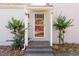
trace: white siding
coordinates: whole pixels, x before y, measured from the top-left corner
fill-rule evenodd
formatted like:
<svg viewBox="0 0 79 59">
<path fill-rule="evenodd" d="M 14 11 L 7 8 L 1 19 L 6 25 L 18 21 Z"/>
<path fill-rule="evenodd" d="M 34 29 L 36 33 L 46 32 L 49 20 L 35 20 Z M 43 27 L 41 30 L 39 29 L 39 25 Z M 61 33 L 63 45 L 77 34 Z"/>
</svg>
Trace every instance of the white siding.
<svg viewBox="0 0 79 59">
<path fill-rule="evenodd" d="M 67 4 L 53 4 L 54 6 L 54 8 L 53 21 L 57 20 L 56 19 L 56 18 L 61 12 L 62 10 L 62 15 L 66 16 L 69 20 L 70 18 L 74 20 L 73 24 L 74 25 L 66 30 L 65 38 L 65 42 L 70 43 L 79 43 L 79 4 L 71 4 L 65 3 Z M 58 43 L 57 32 L 54 27 L 53 36 L 54 36 L 53 39 L 53 43 Z"/>
<path fill-rule="evenodd" d="M 56 18 L 61 12 L 62 10 L 62 15 L 66 16 L 69 20 L 70 18 L 74 20 L 73 25 L 73 26 L 67 29 L 65 37 L 65 42 L 72 43 L 79 43 L 79 4 L 58 4 L 54 3 L 53 6 L 54 6 L 53 21 L 53 23 L 56 19 Z M 20 19 L 24 19 L 25 14 L 24 16 L 24 10 L 22 9 L 0 9 L 0 45 L 10 45 L 11 43 L 5 41 L 8 40 L 13 40 L 12 36 L 13 38 L 13 36 L 10 32 L 5 26 L 6 24 L 7 26 L 7 22 L 12 18 L 10 17 L 15 17 Z M 48 12 L 46 15 L 46 22 L 45 20 L 46 26 L 46 31 L 44 31 L 48 33 L 44 35 L 46 35 L 46 40 L 50 40 L 50 31 L 49 33 L 50 27 L 50 15 Z M 33 18 L 33 15 L 30 11 L 31 14 L 30 15 L 29 22 L 31 27 L 29 27 L 29 31 L 28 34 L 29 32 L 29 37 L 32 38 L 33 38 L 33 20 L 34 22 Z M 53 43 L 58 43 L 58 40 L 57 35 L 58 35 L 56 30 L 55 29 L 54 27 L 53 30 Z"/>
</svg>

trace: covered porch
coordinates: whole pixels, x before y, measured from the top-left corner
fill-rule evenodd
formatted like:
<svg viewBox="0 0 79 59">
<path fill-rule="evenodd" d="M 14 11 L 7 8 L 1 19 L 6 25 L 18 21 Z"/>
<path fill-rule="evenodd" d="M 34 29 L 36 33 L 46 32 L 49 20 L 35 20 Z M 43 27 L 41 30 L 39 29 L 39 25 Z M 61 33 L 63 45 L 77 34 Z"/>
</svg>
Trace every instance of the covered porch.
<svg viewBox="0 0 79 59">
<path fill-rule="evenodd" d="M 27 30 L 25 31 L 25 44 L 24 44 L 25 46 L 52 46 L 53 43 L 53 35 L 52 34 L 53 32 L 52 31 L 53 31 L 53 26 L 52 27 L 53 23 L 52 22 L 53 22 L 52 16 L 53 16 L 53 6 L 29 6 L 29 7 L 25 7 L 24 10 L 25 11 L 25 28 L 27 28 Z M 39 37 L 35 37 L 35 23 L 34 22 L 35 22 L 35 18 L 34 18 L 35 16 L 34 15 L 37 13 L 37 14 L 44 14 L 44 24 L 43 24 L 44 25 L 44 29 L 43 30 L 44 30 L 44 36 L 43 37 L 40 37 L 40 36 Z M 49 28 L 49 30 L 46 29 Z M 48 17 L 47 19 L 46 17 Z M 40 23 L 39 25 L 41 25 Z M 29 24 L 31 24 L 29 25 Z M 32 29 L 34 29 L 32 30 Z M 29 35 L 29 34 L 31 34 Z M 31 20 L 31 21 L 30 21 Z M 48 20 L 49 20 L 49 21 Z M 47 23 L 48 23 L 48 24 Z M 47 24 L 47 25 L 46 24 Z M 33 33 L 33 34 L 32 34 Z M 36 44 L 37 44 L 37 45 Z"/>
</svg>

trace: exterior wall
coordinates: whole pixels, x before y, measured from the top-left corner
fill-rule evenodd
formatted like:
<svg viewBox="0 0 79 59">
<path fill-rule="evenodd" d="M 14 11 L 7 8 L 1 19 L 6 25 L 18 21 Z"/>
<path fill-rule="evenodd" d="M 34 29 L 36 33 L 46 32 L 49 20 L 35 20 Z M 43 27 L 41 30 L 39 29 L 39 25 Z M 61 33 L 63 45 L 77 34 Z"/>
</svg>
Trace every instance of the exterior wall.
<svg viewBox="0 0 79 59">
<path fill-rule="evenodd" d="M 73 22 L 73 26 L 67 29 L 66 31 L 65 38 L 65 42 L 68 43 L 78 43 L 79 45 L 79 4 L 71 4 L 65 3 L 67 4 L 53 4 L 54 8 L 53 21 L 55 21 L 57 16 L 61 13 L 62 10 L 62 15 L 66 16 L 69 20 L 70 18 L 74 20 Z M 58 41 L 57 34 L 58 36 L 57 32 L 53 26 L 53 43 L 58 43 Z"/>
<path fill-rule="evenodd" d="M 1 21 L 0 21 L 0 32 L 1 34 L 0 34 L 0 45 L 11 45 L 12 42 L 10 41 L 9 40 L 13 40 L 13 35 L 10 33 L 10 30 L 5 27 L 10 19 L 11 19 L 11 17 L 14 17 L 18 19 L 22 19 L 22 20 L 25 19 L 24 9 L 0 9 L 0 18 L 1 18 Z M 46 20 L 45 19 L 46 27 L 45 27 L 45 33 L 47 33 L 47 34 L 45 34 L 45 38 L 44 39 L 40 39 L 40 41 L 43 41 L 43 40 L 45 41 L 46 39 L 47 41 L 50 40 L 50 31 L 49 30 L 50 30 L 50 13 L 49 12 L 48 13 L 46 13 L 45 18 Z M 29 27 L 29 37 L 34 39 L 32 34 L 34 33 L 32 32 L 34 28 L 32 27 L 33 26 L 33 13 L 30 12 L 31 14 L 30 15 L 29 21 L 31 26 L 32 25 L 31 27 Z M 37 41 L 38 39 L 36 39 Z M 8 40 L 8 41 L 7 41 Z"/>
<path fill-rule="evenodd" d="M 56 21 L 56 17 L 61 13 L 61 14 L 67 17 L 67 19 L 71 19 L 70 18 L 74 20 L 73 22 L 73 26 L 67 29 L 65 36 L 65 42 L 70 43 L 79 43 L 79 12 L 78 14 L 79 10 L 79 4 L 58 4 L 54 3 L 53 6 L 54 6 L 53 17 L 53 22 Z M 9 45 L 12 43 L 6 41 L 9 40 L 13 40 L 12 36 L 13 38 L 13 36 L 10 32 L 10 30 L 9 30 L 4 26 L 7 25 L 8 21 L 12 18 L 10 17 L 15 17 L 20 19 L 24 19 L 25 15 L 24 14 L 24 10 L 22 9 L 0 9 L 0 20 L 1 18 L 0 25 L 0 45 Z M 50 40 L 50 31 L 49 33 L 50 27 L 50 13 L 46 13 L 47 15 L 46 14 L 46 19 L 45 24 L 46 22 L 46 29 L 45 27 L 46 31 L 44 31 L 48 33 L 44 35 L 46 35 L 46 37 L 45 39 L 47 40 Z M 32 27 L 29 27 L 29 37 L 32 38 L 33 38 L 32 33 L 33 35 L 32 30 L 33 32 L 33 26 L 32 28 L 33 24 L 33 15 L 31 12 L 29 20 L 30 24 L 31 25 L 28 25 Z M 53 27 L 53 43 L 56 43 L 54 44 L 58 43 L 58 39 L 57 36 L 58 34 L 56 30 L 55 31 L 55 27 Z M 61 12 L 62 10 L 62 13 Z"/>
<path fill-rule="evenodd" d="M 10 32 L 10 30 L 9 30 L 5 27 L 10 19 L 12 18 L 10 17 L 14 17 L 18 19 L 22 19 L 23 21 L 24 17 L 24 10 L 22 9 L 0 9 L 0 45 L 10 45 L 12 43 L 9 41 L 7 43 L 7 39 L 8 40 L 13 40 L 13 36 Z"/>
</svg>

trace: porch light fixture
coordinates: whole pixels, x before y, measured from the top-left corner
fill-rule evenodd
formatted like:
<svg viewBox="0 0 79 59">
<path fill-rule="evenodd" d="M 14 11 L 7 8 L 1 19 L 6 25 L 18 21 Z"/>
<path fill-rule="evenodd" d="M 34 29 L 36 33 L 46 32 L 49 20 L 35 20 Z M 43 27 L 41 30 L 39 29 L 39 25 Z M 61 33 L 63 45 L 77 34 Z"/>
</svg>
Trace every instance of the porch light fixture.
<svg viewBox="0 0 79 59">
<path fill-rule="evenodd" d="M 25 12 L 26 17 L 27 15 L 28 17 L 29 19 L 29 14 L 27 10 Z"/>
</svg>

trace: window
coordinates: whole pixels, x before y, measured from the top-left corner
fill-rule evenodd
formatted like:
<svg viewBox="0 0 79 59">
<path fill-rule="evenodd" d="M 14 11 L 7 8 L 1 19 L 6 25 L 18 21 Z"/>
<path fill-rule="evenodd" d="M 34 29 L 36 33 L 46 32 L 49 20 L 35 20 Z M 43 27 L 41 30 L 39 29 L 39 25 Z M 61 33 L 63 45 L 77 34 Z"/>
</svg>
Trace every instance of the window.
<svg viewBox="0 0 79 59">
<path fill-rule="evenodd" d="M 44 14 L 35 14 L 35 37 L 44 37 Z"/>
</svg>

